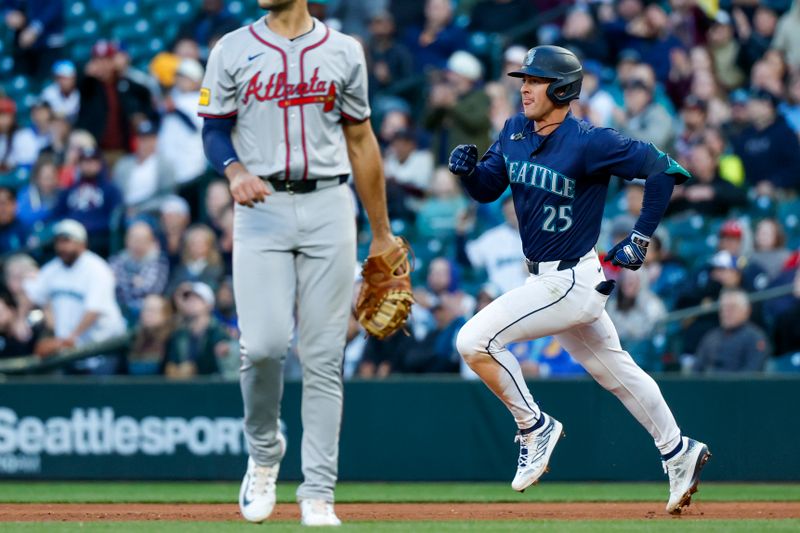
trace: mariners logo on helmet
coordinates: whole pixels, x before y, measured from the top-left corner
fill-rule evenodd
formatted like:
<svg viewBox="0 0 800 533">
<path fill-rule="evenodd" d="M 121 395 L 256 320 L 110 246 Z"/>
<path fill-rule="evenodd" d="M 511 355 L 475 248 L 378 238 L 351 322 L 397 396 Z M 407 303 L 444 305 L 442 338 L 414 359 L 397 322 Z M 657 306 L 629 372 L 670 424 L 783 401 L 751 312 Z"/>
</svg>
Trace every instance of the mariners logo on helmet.
<svg viewBox="0 0 800 533">
<path fill-rule="evenodd" d="M 552 80 L 547 89 L 547 96 L 558 105 L 567 105 L 570 101 L 579 97 L 582 80 L 582 68 L 580 62 L 573 52 L 562 47 L 547 45 L 542 45 L 529 50 L 523 64 L 519 70 L 511 72 L 507 75 L 514 77 L 532 76 Z"/>
<path fill-rule="evenodd" d="M 529 50 L 526 56 L 525 60 L 523 64 L 526 66 L 528 66 L 532 65 L 536 54 L 536 48 L 534 48 Z"/>
</svg>

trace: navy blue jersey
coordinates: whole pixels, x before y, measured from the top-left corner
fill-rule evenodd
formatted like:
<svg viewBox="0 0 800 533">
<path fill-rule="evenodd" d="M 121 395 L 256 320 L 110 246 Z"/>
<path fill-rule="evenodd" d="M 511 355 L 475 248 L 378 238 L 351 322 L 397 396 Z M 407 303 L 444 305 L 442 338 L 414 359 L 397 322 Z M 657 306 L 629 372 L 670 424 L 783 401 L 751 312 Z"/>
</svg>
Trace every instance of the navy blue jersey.
<svg viewBox="0 0 800 533">
<path fill-rule="evenodd" d="M 613 174 L 627 179 L 644 178 L 643 166 L 655 149 L 653 145 L 628 138 L 609 128 L 597 128 L 568 114 L 564 121 L 551 133 L 545 136 L 534 133 L 532 122 L 520 113 L 506 121 L 498 139 L 481 159 L 479 176 L 489 181 L 483 184 L 496 191 L 510 182 L 525 256 L 532 261 L 549 261 L 579 258 L 592 249 L 598 239 L 609 181 Z"/>
</svg>

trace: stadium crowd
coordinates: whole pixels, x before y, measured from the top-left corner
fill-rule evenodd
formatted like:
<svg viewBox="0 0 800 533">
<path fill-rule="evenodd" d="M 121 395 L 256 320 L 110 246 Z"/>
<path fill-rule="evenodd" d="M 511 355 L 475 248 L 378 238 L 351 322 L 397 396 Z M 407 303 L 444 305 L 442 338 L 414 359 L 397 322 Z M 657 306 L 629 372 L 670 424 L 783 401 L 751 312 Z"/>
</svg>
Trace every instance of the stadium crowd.
<svg viewBox="0 0 800 533">
<path fill-rule="evenodd" d="M 800 70 L 800 2 L 787 0 L 606 0 L 567 2 L 548 0 L 308 0 L 314 16 L 362 41 L 369 64 L 373 124 L 382 147 L 392 229 L 410 240 L 416 253 L 416 301 L 407 332 L 382 341 L 367 339 L 352 318 L 345 357 L 345 376 L 383 377 L 396 373 L 468 373 L 455 350 L 455 334 L 470 315 L 527 279 L 513 205 L 508 194 L 493 204 L 475 204 L 444 165 L 451 147 L 465 142 L 486 150 L 507 118 L 520 109 L 519 81 L 504 75 L 521 64 L 529 46 L 552 43 L 573 49 L 584 64 L 583 92 L 571 112 L 597 126 L 612 127 L 669 151 L 694 177 L 675 189 L 666 218 L 655 235 L 644 268 L 634 273 L 606 265 L 606 275 L 620 282 L 607 308 L 626 348 L 645 369 L 653 371 L 726 372 L 800 369 Z M 100 353 L 66 367 L 67 373 L 237 377 L 237 323 L 230 276 L 234 208 L 226 183 L 206 165 L 197 108 L 207 53 L 221 35 L 260 16 L 255 0 L 187 0 L 163 3 L 150 0 L 0 0 L 3 24 L 0 41 L 0 251 L 4 278 L 0 299 L 0 358 L 33 354 L 43 358 L 127 334 L 130 340 L 123 356 Z M 601 252 L 629 233 L 642 205 L 642 184 L 613 180 L 598 248 Z M 584 372 L 551 337 L 511 346 L 529 376 L 573 376 Z M 370 230 L 359 212 L 360 258 L 364 258 Z M 298 376 L 297 354 L 289 353 L 287 375 Z M 766 291 L 773 297 L 750 299 Z"/>
</svg>

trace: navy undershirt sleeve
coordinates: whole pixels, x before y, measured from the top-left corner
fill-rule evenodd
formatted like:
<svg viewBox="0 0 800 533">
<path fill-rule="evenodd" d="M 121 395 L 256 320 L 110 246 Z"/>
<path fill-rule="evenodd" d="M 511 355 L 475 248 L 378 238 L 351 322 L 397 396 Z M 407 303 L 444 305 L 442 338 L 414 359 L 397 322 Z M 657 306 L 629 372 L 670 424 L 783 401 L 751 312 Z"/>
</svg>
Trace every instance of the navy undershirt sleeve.
<svg viewBox="0 0 800 533">
<path fill-rule="evenodd" d="M 645 180 L 644 195 L 642 207 L 639 218 L 634 227 L 634 231 L 638 232 L 649 237 L 654 233 L 665 212 L 670 200 L 675 183 L 675 179 L 673 175 L 661 172 L 650 176 Z"/>
<path fill-rule="evenodd" d="M 509 183 L 504 160 L 499 143 L 495 142 L 483 156 L 471 175 L 462 177 L 462 184 L 472 198 L 481 203 L 488 203 L 497 200 L 507 188 Z"/>
<path fill-rule="evenodd" d="M 231 134 L 236 122 L 236 117 L 231 117 L 227 118 L 205 118 L 202 131 L 204 150 L 207 158 L 214 168 L 219 174 L 224 175 L 225 168 L 233 162 L 238 161 L 238 157 L 232 142 Z"/>
</svg>

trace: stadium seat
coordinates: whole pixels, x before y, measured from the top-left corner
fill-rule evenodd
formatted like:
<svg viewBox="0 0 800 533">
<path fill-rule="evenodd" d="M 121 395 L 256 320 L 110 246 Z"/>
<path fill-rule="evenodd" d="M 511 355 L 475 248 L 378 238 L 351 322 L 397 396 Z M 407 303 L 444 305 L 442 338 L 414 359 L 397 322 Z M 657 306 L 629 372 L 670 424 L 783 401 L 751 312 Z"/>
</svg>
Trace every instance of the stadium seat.
<svg viewBox="0 0 800 533">
<path fill-rule="evenodd" d="M 800 352 L 797 353 L 795 353 L 773 358 L 767 362 L 767 371 L 771 373 L 800 373 Z"/>
</svg>

